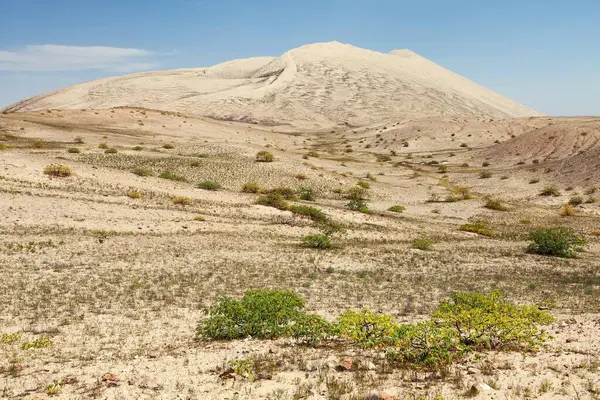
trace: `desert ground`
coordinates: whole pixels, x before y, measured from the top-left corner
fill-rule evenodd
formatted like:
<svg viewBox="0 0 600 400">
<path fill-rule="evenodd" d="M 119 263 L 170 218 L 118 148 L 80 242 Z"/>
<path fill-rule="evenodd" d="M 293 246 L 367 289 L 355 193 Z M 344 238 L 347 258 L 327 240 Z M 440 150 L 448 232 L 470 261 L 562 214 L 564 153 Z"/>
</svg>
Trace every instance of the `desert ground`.
<svg viewBox="0 0 600 400">
<path fill-rule="evenodd" d="M 44 107 L 0 113 L 0 207 L 0 398 L 5 399 L 331 399 L 451 399 L 600 398 L 600 202 L 600 118 L 497 115 L 478 113 L 392 117 L 398 110 L 385 110 L 385 118 L 358 113 L 352 125 L 339 124 L 340 116 L 292 119 L 299 109 L 279 108 L 275 115 L 283 124 L 264 123 L 266 105 L 255 120 L 208 115 L 138 106 L 83 107 L 77 102 L 71 107 Z M 368 308 L 406 323 L 423 320 L 454 291 L 501 291 L 516 304 L 536 304 L 556 318 L 546 329 L 551 337 L 538 351 L 486 351 L 473 353 L 442 374 L 396 367 L 377 351 L 334 340 L 310 348 L 291 338 L 200 341 L 195 334 L 206 308 L 223 296 L 241 297 L 249 289 L 286 289 L 306 298 L 307 309 L 333 322 L 344 310 Z M 290 211 L 257 204 L 261 194 L 241 190 L 249 182 L 264 190 L 288 187 L 300 195 L 289 203 L 316 207 L 346 229 L 332 235 L 332 248 L 318 249 L 303 246 L 302 237 L 320 232 L 314 221 Z M 530 231 L 558 226 L 571 228 L 587 242 L 572 259 L 526 253 Z M 368 213 L 348 209 L 346 195 L 357 184 L 365 188 Z M 464 231 L 465 224 L 481 221 L 489 235 Z M 68 176 L 43 172 L 52 165 L 68 166 Z M 225 372 L 233 364 L 245 363 L 251 373 Z M 257 152 L 272 152 L 273 162 L 256 162 Z M 397 204 L 405 207 L 402 212 L 388 211 Z"/>
</svg>

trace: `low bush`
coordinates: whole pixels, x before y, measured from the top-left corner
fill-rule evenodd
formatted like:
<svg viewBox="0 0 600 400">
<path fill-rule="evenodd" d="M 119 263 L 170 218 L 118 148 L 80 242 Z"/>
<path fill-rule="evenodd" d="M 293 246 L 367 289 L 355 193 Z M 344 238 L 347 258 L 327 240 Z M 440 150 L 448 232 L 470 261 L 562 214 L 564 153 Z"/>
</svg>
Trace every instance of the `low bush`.
<svg viewBox="0 0 600 400">
<path fill-rule="evenodd" d="M 298 199 L 297 198 L 296 192 L 294 189 L 287 187 L 277 187 L 275 188 L 270 190 L 266 193 L 274 194 L 278 194 L 282 196 L 287 200 L 293 201 Z"/>
<path fill-rule="evenodd" d="M 304 317 L 303 309 L 305 305 L 304 299 L 291 291 L 269 290 L 246 291 L 241 300 L 236 300 L 229 297 L 223 297 L 214 305 L 204 311 L 206 318 L 197 326 L 196 333 L 198 340 L 225 340 L 240 339 L 249 337 L 274 339 L 280 337 L 291 336 L 293 325 Z M 306 332 L 306 325 L 303 330 Z"/>
<path fill-rule="evenodd" d="M 356 185 L 364 189 L 370 189 L 370 183 L 365 181 L 359 181 Z"/>
<path fill-rule="evenodd" d="M 289 211 L 295 214 L 307 217 L 316 222 L 322 222 L 327 219 L 327 215 L 321 210 L 317 208 L 311 206 L 301 205 L 293 205 L 289 207 Z"/>
<path fill-rule="evenodd" d="M 509 209 L 507 205 L 501 201 L 497 199 L 488 199 L 485 204 L 484 207 L 488 209 L 499 211 L 508 211 Z"/>
<path fill-rule="evenodd" d="M 546 186 L 540 191 L 539 195 L 542 196 L 552 196 L 556 197 L 560 196 L 560 193 L 556 187 L 552 186 Z"/>
<path fill-rule="evenodd" d="M 488 227 L 486 222 L 482 221 L 473 221 L 475 222 L 470 222 L 461 226 L 459 230 L 467 232 L 475 233 L 481 235 L 490 237 L 494 237 L 495 235 L 492 230 Z"/>
<path fill-rule="evenodd" d="M 470 353 L 491 350 L 534 350 L 543 344 L 550 336 L 540 327 L 553 322 L 553 316 L 534 305 L 516 305 L 506 300 L 502 292 L 495 291 L 488 294 L 475 292 L 462 292 L 454 293 L 434 310 L 430 320 L 412 324 L 398 324 L 392 316 L 373 312 L 367 309 L 345 311 L 332 325 L 317 315 L 304 313 L 305 300 L 293 292 L 274 290 L 247 291 L 240 301 L 224 296 L 214 305 L 205 310 L 206 317 L 197 325 L 196 333 L 198 340 L 229 340 L 249 337 L 272 339 L 283 337 L 292 337 L 314 346 L 326 339 L 340 339 L 366 349 L 376 349 L 384 352 L 388 359 L 399 365 L 412 370 L 419 369 L 445 374 L 452 363 L 459 361 Z"/>
<path fill-rule="evenodd" d="M 273 162 L 274 160 L 274 156 L 271 152 L 265 151 L 261 151 L 256 154 L 256 161 L 259 162 Z"/>
<path fill-rule="evenodd" d="M 79 149 L 80 148 L 75 147 L 67 149 L 67 152 L 73 154 L 77 154 L 81 153 L 81 150 Z"/>
<path fill-rule="evenodd" d="M 53 177 L 68 177 L 72 175 L 72 171 L 71 168 L 65 165 L 56 164 L 52 164 L 44 168 L 43 173 L 46 175 Z"/>
<path fill-rule="evenodd" d="M 586 242 L 570 228 L 562 227 L 556 227 L 558 228 L 540 229 L 529 234 L 531 242 L 527 248 L 527 252 L 536 254 L 553 256 L 566 258 L 570 258 L 574 256 L 574 251 L 580 249 Z"/>
<path fill-rule="evenodd" d="M 145 149 L 143 147 L 138 145 L 139 146 L 135 146 L 131 149 L 135 151 L 141 151 Z"/>
<path fill-rule="evenodd" d="M 401 205 L 395 205 L 388 208 L 388 211 L 396 213 L 402 213 L 407 209 L 403 206 Z"/>
<path fill-rule="evenodd" d="M 584 199 L 583 198 L 579 196 L 575 196 L 575 197 L 570 198 L 568 203 L 573 206 L 578 206 L 584 203 Z"/>
<path fill-rule="evenodd" d="M 339 336 L 358 344 L 364 348 L 373 348 L 393 344 L 395 340 L 396 334 L 398 327 L 390 315 L 374 313 L 368 309 L 364 309 L 359 311 L 349 310 L 343 313 L 339 318 L 337 323 Z"/>
<path fill-rule="evenodd" d="M 295 178 L 299 180 L 304 180 L 308 179 L 308 176 L 304 173 L 299 173 L 295 175 Z"/>
<path fill-rule="evenodd" d="M 325 234 L 313 234 L 302 237 L 302 243 L 304 247 L 312 248 L 317 249 L 328 249 L 332 247 L 331 237 Z"/>
<path fill-rule="evenodd" d="M 254 183 L 248 183 L 244 184 L 241 190 L 244 193 L 259 193 L 261 190 L 258 184 Z"/>
<path fill-rule="evenodd" d="M 104 153 L 107 154 L 117 154 L 118 152 L 118 150 L 114 148 L 108 148 L 110 149 L 106 149 Z"/>
<path fill-rule="evenodd" d="M 98 144 L 98 148 L 101 149 L 107 149 L 109 148 L 107 143 L 106 142 L 102 142 Z"/>
<path fill-rule="evenodd" d="M 417 238 L 412 241 L 412 247 L 419 250 L 428 251 L 432 249 L 433 243 L 431 240 L 423 238 Z"/>
<path fill-rule="evenodd" d="M 126 194 L 129 198 L 134 199 L 139 199 L 143 197 L 143 194 L 140 192 L 136 190 L 131 190 L 126 193 Z"/>
<path fill-rule="evenodd" d="M 164 144 L 162 147 L 162 148 L 167 149 L 174 149 L 174 145 L 172 144 Z"/>
<path fill-rule="evenodd" d="M 298 191 L 298 196 L 301 200 L 313 202 L 316 198 L 314 191 L 314 190 L 308 187 L 301 187 Z"/>
<path fill-rule="evenodd" d="M 365 214 L 369 214 L 370 212 L 367 203 L 362 200 L 352 200 L 346 204 L 347 208 L 353 211 L 358 211 Z"/>
<path fill-rule="evenodd" d="M 206 180 L 201 182 L 196 186 L 199 188 L 205 190 L 212 191 L 216 191 L 222 188 L 222 186 L 217 182 L 209 180 Z"/>
<path fill-rule="evenodd" d="M 492 177 L 492 173 L 488 171 L 484 171 L 480 173 L 479 176 L 480 179 L 485 179 L 490 178 Z"/>
<path fill-rule="evenodd" d="M 257 199 L 256 204 L 276 208 L 282 210 L 286 210 L 290 207 L 286 200 L 281 194 L 277 193 L 268 193 L 268 194 L 261 196 Z"/>
<path fill-rule="evenodd" d="M 183 206 L 187 206 L 192 204 L 194 202 L 189 197 L 183 196 L 176 196 L 171 199 L 173 203 L 174 204 Z"/>
<path fill-rule="evenodd" d="M 187 181 L 186 180 L 186 178 L 182 176 L 169 171 L 163 171 L 159 176 L 159 178 L 176 181 L 183 182 Z"/>
<path fill-rule="evenodd" d="M 153 176 L 154 174 L 152 171 L 146 168 L 137 168 L 131 172 L 135 173 L 133 174 L 143 177 Z"/>
</svg>

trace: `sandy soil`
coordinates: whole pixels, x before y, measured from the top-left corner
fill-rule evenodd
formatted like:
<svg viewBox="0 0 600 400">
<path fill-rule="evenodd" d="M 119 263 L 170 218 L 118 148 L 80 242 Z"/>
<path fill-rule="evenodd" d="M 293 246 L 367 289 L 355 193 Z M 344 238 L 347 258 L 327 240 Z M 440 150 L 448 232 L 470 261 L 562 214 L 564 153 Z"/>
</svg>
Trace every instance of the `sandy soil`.
<svg viewBox="0 0 600 400">
<path fill-rule="evenodd" d="M 137 108 L 54 110 L 0 115 L 0 265 L 0 398 L 131 399 L 302 399 L 461 398 L 474 385 L 484 384 L 478 398 L 598 398 L 600 394 L 600 277 L 599 206 L 593 200 L 599 184 L 573 172 L 568 183 L 545 171 L 558 161 L 539 154 L 564 154 L 563 162 L 596 155 L 597 119 L 524 118 L 495 120 L 472 118 L 430 118 L 330 131 L 301 132 Z M 341 346 L 303 347 L 291 341 L 240 341 L 208 344 L 195 341 L 194 330 L 205 308 L 221 295 L 239 295 L 250 288 L 282 288 L 295 290 L 307 299 L 309 309 L 333 319 L 348 308 L 368 307 L 394 315 L 399 321 L 422 320 L 450 291 L 503 289 L 512 301 L 549 304 L 557 320 L 549 329 L 554 338 L 538 353 L 485 353 L 456 366 L 445 380 L 391 368 L 377 353 Z M 266 189 L 281 186 L 313 189 L 316 202 L 297 201 L 319 208 L 348 227 L 348 233 L 335 238 L 336 248 L 324 252 L 300 246 L 300 237 L 317 231 L 310 221 L 276 209 L 256 205 L 257 194 L 241 193 L 241 186 L 252 181 Z M 540 226 L 571 226 L 588 240 L 586 251 L 569 260 L 525 254 L 528 232 Z M 266 379 L 220 379 L 219 369 L 230 360 L 249 359 Z M 369 182 L 369 215 L 348 210 L 341 191 L 361 181 Z M 468 220 L 485 220 L 497 236 L 491 239 L 458 230 Z M 42 172 L 50 164 L 67 164 L 74 173 L 66 178 L 50 178 Z M 584 200 L 573 217 L 560 217 L 562 204 L 579 195 Z M 502 200 L 510 211 L 496 211 L 483 207 L 490 196 Z M 411 241 L 426 237 L 434 242 L 431 252 L 412 248 Z M 274 152 L 274 163 L 257 163 L 253 157 L 260 149 Z M 213 180 L 223 185 L 218 192 L 198 189 L 197 182 Z M 470 186 L 474 199 L 455 199 L 458 186 Z M 335 366 L 349 356 L 357 368 L 341 373 Z M 539 196 L 541 188 L 556 185 L 558 196 Z M 24 350 L 22 345 L 47 338 L 41 348 Z M 184 178 L 182 182 L 158 177 L 166 171 Z M 401 215 L 386 210 L 396 203 L 407 207 Z M 189 205 L 173 204 L 176 196 L 189 197 Z M 148 168 L 154 176 L 138 176 L 131 171 Z M 546 140 L 555 127 L 563 141 Z"/>
</svg>

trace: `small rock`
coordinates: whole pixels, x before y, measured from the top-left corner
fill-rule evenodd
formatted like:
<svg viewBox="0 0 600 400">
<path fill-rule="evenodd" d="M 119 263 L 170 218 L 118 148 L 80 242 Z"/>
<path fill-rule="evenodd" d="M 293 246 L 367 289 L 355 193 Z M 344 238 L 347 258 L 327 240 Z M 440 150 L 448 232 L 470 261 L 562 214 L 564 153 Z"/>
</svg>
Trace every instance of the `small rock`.
<svg viewBox="0 0 600 400">
<path fill-rule="evenodd" d="M 475 396 L 480 394 L 481 393 L 488 392 L 493 390 L 490 386 L 484 383 L 479 383 L 472 385 L 470 389 L 467 394 L 469 396 Z"/>
<path fill-rule="evenodd" d="M 107 387 L 115 387 L 119 385 L 119 378 L 117 375 L 110 373 L 105 373 L 102 377 L 102 382 L 104 382 L 105 383 Z"/>
<path fill-rule="evenodd" d="M 352 358 L 346 357 L 339 362 L 336 368 L 339 371 L 349 371 L 351 370 L 353 366 L 353 362 Z"/>
</svg>

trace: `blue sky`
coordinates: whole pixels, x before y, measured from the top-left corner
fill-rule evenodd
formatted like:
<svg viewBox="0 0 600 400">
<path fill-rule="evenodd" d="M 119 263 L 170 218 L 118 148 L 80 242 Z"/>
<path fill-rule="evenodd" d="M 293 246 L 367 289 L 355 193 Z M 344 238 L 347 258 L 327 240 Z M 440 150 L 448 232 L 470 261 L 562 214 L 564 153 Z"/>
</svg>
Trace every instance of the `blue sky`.
<svg viewBox="0 0 600 400">
<path fill-rule="evenodd" d="M 104 0 L 0 0 L 2 13 L 0 28 L 0 107 L 22 98 L 83 81 L 141 70 L 209 66 L 229 59 L 266 55 L 276 56 L 303 44 L 336 40 L 383 52 L 403 48 L 408 48 L 478 83 L 547 114 L 558 115 L 600 115 L 600 0 L 506 0 L 502 1 L 472 0 L 312 0 L 292 1 L 270 0 Z"/>
</svg>

